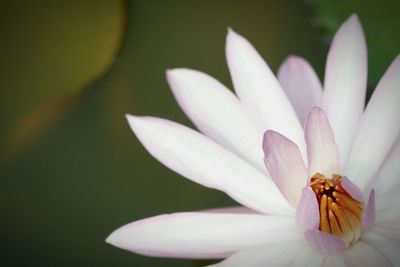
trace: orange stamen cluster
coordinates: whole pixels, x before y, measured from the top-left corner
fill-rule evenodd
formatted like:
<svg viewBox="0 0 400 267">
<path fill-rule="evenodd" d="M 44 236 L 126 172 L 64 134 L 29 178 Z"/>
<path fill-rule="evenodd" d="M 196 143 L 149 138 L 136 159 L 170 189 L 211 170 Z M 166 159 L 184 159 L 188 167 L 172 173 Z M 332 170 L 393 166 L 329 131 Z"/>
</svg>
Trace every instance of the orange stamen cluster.
<svg viewBox="0 0 400 267">
<path fill-rule="evenodd" d="M 361 222 L 364 209 L 364 204 L 352 198 L 341 185 L 342 176 L 333 174 L 332 179 L 325 178 L 325 176 L 317 172 L 310 180 L 310 185 L 316 196 L 319 204 L 320 218 L 320 230 L 326 233 L 334 235 L 339 237 L 349 244 L 359 239 L 361 235 Z"/>
</svg>

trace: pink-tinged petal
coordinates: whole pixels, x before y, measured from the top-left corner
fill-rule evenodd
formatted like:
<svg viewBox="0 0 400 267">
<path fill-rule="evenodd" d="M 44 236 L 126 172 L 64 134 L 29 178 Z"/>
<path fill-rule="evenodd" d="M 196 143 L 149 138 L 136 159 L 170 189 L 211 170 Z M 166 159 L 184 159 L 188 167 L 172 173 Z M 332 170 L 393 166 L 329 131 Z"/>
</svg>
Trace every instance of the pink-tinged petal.
<svg viewBox="0 0 400 267">
<path fill-rule="evenodd" d="M 352 198 L 357 200 L 361 202 L 364 202 L 364 198 L 362 193 L 358 187 L 353 183 L 351 181 L 348 177 L 344 176 L 342 179 L 341 184 L 342 186 Z"/>
<path fill-rule="evenodd" d="M 338 148 L 333 133 L 328 120 L 321 108 L 314 107 L 308 116 L 305 128 L 305 137 L 307 145 L 307 152 L 309 165 L 308 166 L 308 172 L 309 176 L 314 176 L 317 172 L 321 173 L 327 177 L 331 177 L 334 174 L 341 174 Z"/>
<path fill-rule="evenodd" d="M 332 257 L 328 257 L 326 258 L 324 263 L 323 263 L 322 267 L 347 267 L 347 265 L 343 258 L 343 257 L 336 255 L 338 256 Z"/>
<path fill-rule="evenodd" d="M 374 178 L 379 168 L 392 147 L 395 143 L 400 133 L 400 121 L 399 117 L 400 111 L 400 56 L 398 56 L 391 65 L 379 82 L 368 104 L 361 121 L 360 127 L 346 165 L 345 172 L 362 190 L 366 189 Z"/>
<path fill-rule="evenodd" d="M 203 135 L 185 126 L 164 119 L 148 117 L 138 117 L 127 115 L 128 120 L 132 129 L 146 149 L 157 159 L 166 166 L 185 177 L 204 186 L 221 190 L 243 205 L 260 212 L 271 214 L 293 214 L 294 210 L 281 194 L 273 182 L 260 172 L 237 156 Z"/>
<path fill-rule="evenodd" d="M 276 243 L 268 245 L 257 247 L 243 251 L 239 251 L 233 254 L 223 261 L 211 266 L 214 267 L 238 267 L 249 266 L 254 267 L 277 266 L 288 266 L 293 258 L 299 253 L 300 253 L 303 247 L 308 245 L 303 241 L 298 241 L 296 242 Z"/>
<path fill-rule="evenodd" d="M 317 75 L 312 67 L 304 58 L 297 56 L 289 56 L 281 65 L 278 72 L 278 79 L 283 89 L 294 108 L 301 123 L 304 124 L 307 116 L 313 107 L 322 105 L 322 85 Z"/>
<path fill-rule="evenodd" d="M 117 247 L 136 253 L 150 256 L 184 258 L 202 259 L 217 258 L 223 258 L 236 251 L 266 244 L 273 244 L 279 242 L 288 242 L 301 239 L 296 229 L 294 217 L 283 216 L 285 217 L 248 214 L 223 214 L 199 212 L 189 212 L 185 213 L 178 213 L 158 216 L 134 222 L 126 225 L 116 230 L 107 238 L 107 242 Z"/>
<path fill-rule="evenodd" d="M 358 241 L 346 250 L 346 252 L 343 256 L 346 263 L 348 267 L 357 267 L 361 266 L 366 267 L 377 267 L 375 266 L 384 267 L 391 267 L 393 266 L 387 257 L 383 254 L 374 248 L 367 244 L 361 241 Z"/>
<path fill-rule="evenodd" d="M 359 125 L 359 121 L 364 108 L 367 78 L 367 51 L 365 39 L 361 25 L 357 16 L 353 14 L 348 20 L 344 22 L 337 32 L 333 40 L 328 54 L 325 72 L 324 95 L 324 103 L 323 107 L 326 112 L 333 129 L 339 149 L 342 162 L 344 163 Z"/>
<path fill-rule="evenodd" d="M 301 197 L 297 207 L 296 216 L 297 224 L 303 234 L 305 232 L 308 230 L 315 230 L 319 228 L 320 221 L 319 208 L 318 202 L 316 197 L 310 186 L 306 186 L 302 191 Z"/>
<path fill-rule="evenodd" d="M 228 64 L 235 90 L 240 100 L 255 122 L 264 133 L 267 130 L 274 130 L 284 135 L 296 143 L 299 147 L 301 152 L 305 157 L 305 146 L 302 127 L 293 108 L 275 76 L 262 58 L 252 45 L 243 37 L 229 29 L 226 42 L 226 55 Z"/>
<path fill-rule="evenodd" d="M 346 246 L 343 240 L 339 237 L 322 232 L 318 230 L 307 230 L 304 234 L 305 238 L 310 246 L 319 253 L 326 256 L 334 256 L 342 253 L 346 250 Z"/>
<path fill-rule="evenodd" d="M 282 135 L 274 131 L 270 130 L 265 133 L 263 141 L 263 145 L 265 156 L 265 164 L 273 180 L 287 200 L 291 203 L 293 207 L 296 207 L 302 188 L 305 186 L 307 179 L 307 170 L 302 158 L 299 150 L 295 143 L 294 143 Z"/>
<path fill-rule="evenodd" d="M 362 225 L 363 231 L 364 233 L 369 231 L 375 222 L 375 190 L 373 189 L 371 189 L 369 193 L 368 201 L 366 203 L 362 220 Z"/>
<path fill-rule="evenodd" d="M 263 132 L 258 132 L 251 122 L 238 99 L 232 92 L 221 83 L 215 79 L 202 72 L 188 69 L 176 69 L 167 71 L 167 79 L 174 95 L 178 103 L 185 113 L 200 131 L 226 148 L 232 151 L 249 162 L 260 170 L 265 172 L 265 168 L 262 160 L 263 154 L 260 142 Z"/>
<path fill-rule="evenodd" d="M 372 230 L 367 233 L 363 234 L 361 240 L 370 245 L 384 254 L 391 261 L 394 266 L 400 266 L 400 252 L 399 254 L 400 241 L 393 240 L 389 238 L 386 237 L 378 232 L 375 232 L 373 228 Z"/>
</svg>

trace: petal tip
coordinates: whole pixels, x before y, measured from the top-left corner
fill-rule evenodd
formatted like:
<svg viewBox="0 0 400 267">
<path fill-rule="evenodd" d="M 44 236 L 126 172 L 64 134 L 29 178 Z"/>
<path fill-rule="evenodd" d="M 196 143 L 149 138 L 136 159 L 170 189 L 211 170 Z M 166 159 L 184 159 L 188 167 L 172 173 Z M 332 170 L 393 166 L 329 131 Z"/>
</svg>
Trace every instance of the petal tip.
<svg viewBox="0 0 400 267">
<path fill-rule="evenodd" d="M 231 27 L 229 27 L 231 26 L 227 27 L 227 33 L 228 37 L 233 36 L 233 37 L 237 35 L 238 35 L 235 30 Z"/>
<path fill-rule="evenodd" d="M 356 13 L 352 13 L 349 17 L 343 24 L 343 25 L 347 25 L 351 26 L 360 27 L 361 29 L 361 23 L 359 17 Z"/>
<path fill-rule="evenodd" d="M 310 114 L 316 114 L 314 113 L 323 114 L 324 116 L 324 111 L 322 110 L 323 109 L 317 106 L 315 106 L 311 109 Z"/>
<path fill-rule="evenodd" d="M 329 122 L 327 117 L 323 109 L 317 106 L 314 106 L 309 113 L 306 120 L 306 124 L 305 128 L 307 129 L 310 124 L 310 123 L 314 122 L 319 121 Z M 329 125 L 330 127 L 330 124 Z"/>
<path fill-rule="evenodd" d="M 109 235 L 105 240 L 105 242 L 116 247 L 118 247 L 123 248 L 120 245 L 120 238 L 119 229 L 116 229 L 110 234 Z"/>
<path fill-rule="evenodd" d="M 270 148 L 270 147 L 276 138 L 285 138 L 284 136 L 277 132 L 273 130 L 268 130 L 264 133 L 263 140 L 263 146 L 265 151 L 265 149 L 269 150 Z"/>
<path fill-rule="evenodd" d="M 143 117 L 142 116 L 138 116 L 127 113 L 126 112 L 125 116 L 128 121 L 128 122 L 133 123 L 137 121 L 139 121 L 143 119 Z"/>
<path fill-rule="evenodd" d="M 348 19 L 348 20 L 357 21 L 359 22 L 359 17 L 357 13 L 352 13 Z"/>
<path fill-rule="evenodd" d="M 292 54 L 290 55 L 288 55 L 283 62 L 283 64 L 291 64 L 300 62 L 304 62 L 304 58 L 300 56 Z"/>
<path fill-rule="evenodd" d="M 168 68 L 165 70 L 165 74 L 167 78 L 167 80 L 169 76 L 173 73 L 174 69 Z"/>
<path fill-rule="evenodd" d="M 322 109 L 323 108 L 317 107 L 319 106 L 314 106 L 310 111 L 306 119 L 306 122 L 305 129 L 309 129 L 308 128 L 312 122 L 322 120 L 327 120 L 325 113 Z"/>
<path fill-rule="evenodd" d="M 242 36 L 233 29 L 230 27 L 228 27 L 228 31 L 226 39 L 226 46 L 227 48 L 237 43 L 240 44 L 248 43 L 248 41 Z"/>
<path fill-rule="evenodd" d="M 173 68 L 169 69 L 165 69 L 167 70 L 165 72 L 167 80 L 172 79 L 176 76 L 178 75 L 186 69 L 183 68 Z"/>
<path fill-rule="evenodd" d="M 364 35 L 362 26 L 358 16 L 356 13 L 353 13 L 341 26 L 338 31 L 337 34 L 340 32 L 347 34 L 351 34 L 352 35 L 357 34 L 355 35 L 363 38 L 361 39 L 364 39 Z"/>
</svg>

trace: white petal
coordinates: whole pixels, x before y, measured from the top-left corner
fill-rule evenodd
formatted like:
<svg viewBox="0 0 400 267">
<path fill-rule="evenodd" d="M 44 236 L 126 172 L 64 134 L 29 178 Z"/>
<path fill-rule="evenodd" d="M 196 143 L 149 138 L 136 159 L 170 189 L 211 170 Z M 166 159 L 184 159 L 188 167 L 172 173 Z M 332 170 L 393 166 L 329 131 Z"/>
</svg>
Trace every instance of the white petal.
<svg viewBox="0 0 400 267">
<path fill-rule="evenodd" d="M 304 244 L 300 252 L 293 258 L 288 266 L 297 267 L 301 266 L 314 267 L 321 267 L 326 257 L 316 252 L 311 248 L 305 244 Z"/>
<path fill-rule="evenodd" d="M 314 106 L 321 106 L 322 102 L 322 85 L 317 75 L 312 67 L 304 58 L 296 56 L 289 56 L 281 65 L 278 72 L 278 79 L 283 89 L 293 106 L 302 125 L 304 124 L 308 114 Z"/>
<path fill-rule="evenodd" d="M 394 240 L 389 237 L 386 237 L 380 233 L 375 231 L 374 230 L 374 229 L 370 231 L 369 232 L 362 235 L 362 240 L 372 246 L 376 249 L 380 251 L 384 254 L 389 258 L 393 265 L 398 266 L 400 266 L 400 255 L 399 250 L 400 244 L 400 240 Z"/>
<path fill-rule="evenodd" d="M 382 194 L 377 195 L 375 203 L 376 207 L 376 216 L 375 221 L 378 222 L 385 222 L 393 220 L 397 220 L 400 219 L 400 195 L 397 188 L 390 191 L 394 191 L 390 195 Z"/>
<path fill-rule="evenodd" d="M 305 157 L 305 147 L 302 128 L 300 123 L 294 110 L 276 78 L 270 69 L 262 58 L 250 43 L 244 38 L 230 29 L 227 36 L 226 51 L 226 55 L 229 68 L 236 92 L 244 106 L 255 121 L 262 131 L 270 130 L 274 130 L 284 135 L 293 141 L 298 145 Z"/>
<path fill-rule="evenodd" d="M 350 147 L 358 128 L 360 118 L 362 114 L 364 107 L 367 77 L 367 49 L 362 27 L 356 15 L 352 15 L 339 29 L 334 38 L 328 55 L 325 73 L 324 94 L 324 109 L 330 121 L 339 149 L 342 162 L 345 162 Z"/>
<path fill-rule="evenodd" d="M 265 163 L 271 176 L 278 187 L 287 200 L 291 203 L 293 207 L 296 207 L 298 201 L 302 190 L 307 182 L 307 169 L 303 161 L 298 147 L 291 141 L 282 135 L 274 131 L 270 130 L 265 133 L 264 138 L 263 145 L 265 156 Z"/>
<path fill-rule="evenodd" d="M 189 128 L 170 121 L 158 118 L 146 117 L 136 117 L 128 115 L 127 117 L 131 127 L 141 142 L 152 155 L 165 165 L 183 176 L 204 186 L 221 190 L 243 205 L 263 213 L 276 214 L 293 214 L 294 210 L 281 194 L 273 182 L 260 172 L 238 157 L 203 135 Z"/>
<path fill-rule="evenodd" d="M 383 222 L 380 222 L 375 225 L 371 231 L 372 231 L 381 235 L 388 239 L 389 239 L 393 240 L 400 244 L 400 218 L 395 220 Z"/>
<path fill-rule="evenodd" d="M 379 197 L 391 198 L 398 192 L 398 188 L 400 188 L 400 166 L 399 162 L 400 156 L 400 137 L 398 137 L 390 152 L 386 157 L 383 163 L 376 176 L 375 175 L 371 182 L 371 186 L 376 189 L 377 195 L 381 196 Z"/>
<path fill-rule="evenodd" d="M 150 256 L 203 259 L 216 258 L 223 258 L 235 251 L 266 244 L 273 244 L 277 242 L 288 242 L 301 239 L 297 231 L 294 218 L 285 216 L 285 217 L 248 214 L 221 214 L 202 212 L 189 212 L 185 213 L 178 213 L 153 217 L 128 224 L 116 230 L 108 237 L 106 241 L 117 247 L 133 252 Z"/>
<path fill-rule="evenodd" d="M 320 108 L 314 107 L 308 116 L 305 128 L 305 137 L 307 145 L 307 153 L 309 161 L 308 172 L 309 176 L 314 176 L 317 172 L 321 173 L 327 177 L 331 177 L 334 174 L 341 174 L 340 167 L 338 147 L 337 147 L 333 133 L 328 120 L 323 112 Z"/>
<path fill-rule="evenodd" d="M 213 213 L 225 213 L 244 214 L 260 214 L 246 207 L 240 206 L 233 206 L 229 207 L 219 208 L 214 208 L 210 209 L 202 210 L 202 212 Z"/>
<path fill-rule="evenodd" d="M 371 183 L 371 187 L 375 188 L 376 194 L 376 221 L 386 221 L 400 218 L 400 194 L 398 194 L 400 186 L 400 166 L 399 162 L 400 154 L 400 138 L 398 137 L 396 142 L 387 156 L 384 161 L 376 176 L 372 179 Z"/>
<path fill-rule="evenodd" d="M 344 257 L 338 256 L 334 256 L 336 257 L 330 257 L 326 258 L 324 263 L 323 263 L 322 267 L 347 267 L 347 265 L 343 258 Z"/>
<path fill-rule="evenodd" d="M 393 266 L 387 258 L 387 257 L 377 250 L 364 242 L 358 241 L 349 248 L 343 256 L 345 261 L 349 267 L 356 267 L 360 266 L 367 267 L 377 267 L 375 266 L 384 267 L 389 267 Z"/>
<path fill-rule="evenodd" d="M 391 148 L 399 135 L 400 129 L 400 56 L 398 56 L 391 65 L 380 81 L 369 102 L 361 122 L 359 131 L 356 138 L 350 154 L 348 160 L 345 170 L 347 176 L 355 182 L 359 186 L 361 190 L 365 189 L 378 170 L 385 158 Z"/>
<path fill-rule="evenodd" d="M 249 266 L 254 267 L 277 266 L 285 266 L 289 265 L 292 259 L 301 251 L 304 246 L 308 246 L 302 241 L 298 241 L 296 242 L 277 243 L 258 247 L 251 249 L 236 252 L 229 257 L 223 261 L 217 264 L 213 265 L 213 267 L 238 267 Z"/>
<path fill-rule="evenodd" d="M 263 132 L 257 132 L 255 127 L 251 123 L 241 104 L 234 94 L 221 83 L 208 75 L 198 71 L 186 69 L 176 69 L 167 71 L 167 79 L 178 103 L 185 113 L 202 133 L 208 136 L 226 148 L 234 152 L 257 167 L 261 171 L 265 172 L 265 168 L 262 160 L 263 154 L 260 144 L 262 139 Z"/>
</svg>

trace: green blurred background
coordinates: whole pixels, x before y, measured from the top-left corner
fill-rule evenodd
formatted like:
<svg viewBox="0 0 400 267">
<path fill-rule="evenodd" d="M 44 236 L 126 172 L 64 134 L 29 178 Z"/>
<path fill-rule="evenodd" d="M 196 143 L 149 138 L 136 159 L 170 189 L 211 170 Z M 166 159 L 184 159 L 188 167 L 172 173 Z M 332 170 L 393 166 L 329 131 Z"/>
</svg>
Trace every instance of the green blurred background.
<svg viewBox="0 0 400 267">
<path fill-rule="evenodd" d="M 149 258 L 128 253 L 106 244 L 104 240 L 110 232 L 128 222 L 157 214 L 232 205 L 233 201 L 219 192 L 203 188 L 179 176 L 161 165 L 146 152 L 129 129 L 123 113 L 146 114 L 168 118 L 188 125 L 192 125 L 179 109 L 165 81 L 164 73 L 166 68 L 185 67 L 203 70 L 232 88 L 224 56 L 225 29 L 230 26 L 250 40 L 275 70 L 288 54 L 298 54 L 308 59 L 322 78 L 329 41 L 338 26 L 353 12 L 358 13 L 365 29 L 369 50 L 369 88 L 373 88 L 385 69 L 400 50 L 399 19 L 399 1 L 342 1 L 181 1 L 175 0 L 155 1 L 85 1 L 8 1 L 1 4 L 0 28 L 2 40 L 0 44 L 0 173 L 1 251 L 0 266 L 201 266 L 206 262 L 182 260 Z"/>
</svg>

